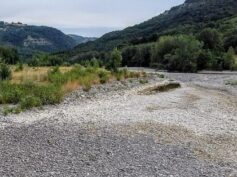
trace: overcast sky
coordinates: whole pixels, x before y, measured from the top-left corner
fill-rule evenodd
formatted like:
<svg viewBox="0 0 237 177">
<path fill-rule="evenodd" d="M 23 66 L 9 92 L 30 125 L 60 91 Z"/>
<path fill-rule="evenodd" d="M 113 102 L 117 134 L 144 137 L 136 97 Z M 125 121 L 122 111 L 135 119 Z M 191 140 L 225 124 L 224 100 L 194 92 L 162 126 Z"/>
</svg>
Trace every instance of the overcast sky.
<svg viewBox="0 0 237 177">
<path fill-rule="evenodd" d="M 0 0 L 0 4 L 1 8 L 0 13 L 0 21 L 15 22 L 22 22 L 27 24 L 52 26 L 60 29 L 67 34 L 70 33 L 79 34 L 85 36 L 94 36 L 98 37 L 109 31 L 121 29 L 147 20 L 169 9 L 173 6 L 178 5 L 184 2 L 184 0 Z"/>
</svg>

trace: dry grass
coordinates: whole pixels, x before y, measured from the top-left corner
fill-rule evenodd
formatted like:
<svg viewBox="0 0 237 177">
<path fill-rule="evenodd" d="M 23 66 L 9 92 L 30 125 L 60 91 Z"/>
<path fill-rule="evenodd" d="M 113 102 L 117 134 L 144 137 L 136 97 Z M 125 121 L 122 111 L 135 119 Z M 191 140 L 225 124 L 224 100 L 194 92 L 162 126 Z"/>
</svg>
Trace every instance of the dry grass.
<svg viewBox="0 0 237 177">
<path fill-rule="evenodd" d="M 78 81 L 69 81 L 71 82 L 67 82 L 67 83 L 63 85 L 63 92 L 65 93 L 69 93 L 80 88 L 81 86 Z"/>
<path fill-rule="evenodd" d="M 37 83 L 47 83 L 47 77 L 48 71 L 53 67 L 32 67 L 24 66 L 24 69 L 21 71 L 15 71 L 15 67 L 13 65 L 12 70 L 12 77 L 11 82 L 14 83 L 21 83 L 27 81 L 31 81 Z M 63 73 L 70 71 L 73 68 L 71 67 L 60 67 L 60 71 Z"/>
</svg>

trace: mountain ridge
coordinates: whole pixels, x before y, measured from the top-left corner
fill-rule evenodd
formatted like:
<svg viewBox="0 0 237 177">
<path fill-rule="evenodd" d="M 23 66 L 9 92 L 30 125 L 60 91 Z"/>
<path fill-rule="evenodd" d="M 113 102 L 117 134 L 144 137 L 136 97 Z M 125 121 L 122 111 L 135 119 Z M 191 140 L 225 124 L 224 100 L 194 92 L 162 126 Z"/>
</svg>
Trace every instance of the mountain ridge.
<svg viewBox="0 0 237 177">
<path fill-rule="evenodd" d="M 184 4 L 174 7 L 167 11 L 142 23 L 127 28 L 121 31 L 116 31 L 108 33 L 93 42 L 90 42 L 85 44 L 81 44 L 74 48 L 70 53 L 73 55 L 83 52 L 96 51 L 108 51 L 116 47 L 121 48 L 133 44 L 155 41 L 161 36 L 164 35 L 179 33 L 192 33 L 196 30 L 197 32 L 201 28 L 210 26 L 213 22 L 236 15 L 237 15 L 237 0 L 186 0 Z"/>
<path fill-rule="evenodd" d="M 46 26 L 40 26 L 28 25 L 20 23 L 21 22 L 15 23 L 9 23 L 1 21 L 0 24 L 0 43 L 1 45 L 5 45 L 17 48 L 22 54 L 30 55 L 35 52 L 45 52 L 49 53 L 53 52 L 57 52 L 71 49 L 72 48 L 77 45 L 76 41 L 59 30 L 55 28 Z"/>
</svg>

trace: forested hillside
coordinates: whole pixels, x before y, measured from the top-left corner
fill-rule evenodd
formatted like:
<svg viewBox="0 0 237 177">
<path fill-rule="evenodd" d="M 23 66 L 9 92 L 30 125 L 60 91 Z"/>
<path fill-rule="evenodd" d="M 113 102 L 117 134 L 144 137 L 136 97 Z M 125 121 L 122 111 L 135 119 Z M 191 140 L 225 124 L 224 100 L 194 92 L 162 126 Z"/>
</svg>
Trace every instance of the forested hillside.
<svg viewBox="0 0 237 177">
<path fill-rule="evenodd" d="M 179 6 L 175 7 L 168 11 L 143 23 L 124 29 L 126 30 L 112 32 L 105 35 L 99 39 L 94 42 L 89 43 L 85 45 L 79 45 L 75 50 L 79 52 L 83 52 L 93 50 L 99 51 L 102 50 L 109 50 L 115 47 L 152 41 L 156 41 L 161 35 L 173 34 L 182 33 L 196 33 L 202 28 L 209 27 L 213 27 L 221 28 L 222 31 L 222 25 L 219 20 L 237 15 L 237 0 L 187 0 L 185 3 Z"/>
<path fill-rule="evenodd" d="M 24 56 L 26 56 L 30 55 L 35 52 L 57 52 L 72 49 L 76 44 L 75 40 L 58 30 L 57 29 L 43 26 L 31 26 L 20 23 L 12 23 L 0 22 L 0 44 L 2 45 L 6 45 L 11 46 L 17 48 L 20 54 Z"/>
<path fill-rule="evenodd" d="M 123 58 L 123 64 L 129 66 L 159 66 L 164 69 L 168 69 L 167 64 L 171 59 L 167 60 L 169 55 L 174 56 L 170 53 L 175 53 L 177 48 L 159 57 L 164 57 L 161 59 L 167 63 L 158 64 L 154 57 L 156 52 L 154 52 L 157 41 L 164 36 L 189 35 L 182 37 L 173 37 L 177 39 L 184 38 L 188 40 L 193 39 L 200 43 L 199 47 L 203 60 L 208 61 L 207 68 L 212 69 L 228 69 L 228 67 L 224 67 L 224 61 L 226 57 L 226 52 L 228 51 L 234 55 L 237 51 L 237 0 L 187 0 L 184 4 L 174 7 L 160 15 L 140 24 L 125 29 L 121 31 L 117 31 L 106 34 L 95 41 L 79 45 L 74 49 L 60 55 L 66 58 L 71 58 L 71 61 L 76 62 L 90 59 L 94 57 L 106 62 L 110 55 L 111 50 L 116 47 L 122 52 Z M 218 47 L 213 47 L 213 43 L 217 43 Z M 197 62 L 193 70 L 197 70 Z M 209 35 L 213 37 L 213 39 L 208 39 Z M 199 69 L 206 69 L 205 67 Z M 197 58 L 193 60 L 197 61 Z"/>
</svg>

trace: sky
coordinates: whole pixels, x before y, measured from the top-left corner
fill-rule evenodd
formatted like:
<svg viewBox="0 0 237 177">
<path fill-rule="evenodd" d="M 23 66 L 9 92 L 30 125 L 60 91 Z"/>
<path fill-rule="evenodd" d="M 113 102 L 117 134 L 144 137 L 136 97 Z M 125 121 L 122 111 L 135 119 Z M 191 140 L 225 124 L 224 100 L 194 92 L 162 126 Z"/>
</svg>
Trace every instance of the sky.
<svg viewBox="0 0 237 177">
<path fill-rule="evenodd" d="M 99 37 L 104 34 L 111 31 L 124 29 L 125 28 L 145 21 L 177 5 L 182 4 L 185 0 L 0 0 L 1 7 L 0 16 L 0 21 L 13 22 L 20 22 L 31 25 L 41 25 L 55 27 L 67 34 L 76 34 L 84 36 Z"/>
</svg>

